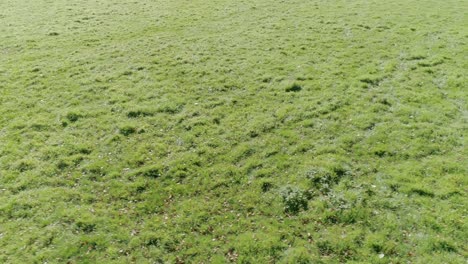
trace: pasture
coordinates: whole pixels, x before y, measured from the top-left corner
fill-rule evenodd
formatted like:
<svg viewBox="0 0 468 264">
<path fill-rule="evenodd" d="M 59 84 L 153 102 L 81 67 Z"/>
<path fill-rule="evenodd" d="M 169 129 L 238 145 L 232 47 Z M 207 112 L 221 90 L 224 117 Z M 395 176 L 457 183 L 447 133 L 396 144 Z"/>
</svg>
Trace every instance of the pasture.
<svg viewBox="0 0 468 264">
<path fill-rule="evenodd" d="M 128 1 L 2 0 L 0 4 L 0 263 L 467 263 L 468 109 L 467 73 L 468 4 L 467 0 L 352 0 L 257 0 L 253 1 L 155 0 Z"/>
</svg>

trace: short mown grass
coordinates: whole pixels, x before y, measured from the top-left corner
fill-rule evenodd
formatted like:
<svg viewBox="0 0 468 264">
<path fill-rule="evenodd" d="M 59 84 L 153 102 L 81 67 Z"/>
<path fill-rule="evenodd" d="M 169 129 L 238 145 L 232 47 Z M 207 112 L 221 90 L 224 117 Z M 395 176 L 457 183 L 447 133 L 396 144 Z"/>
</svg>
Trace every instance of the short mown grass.
<svg viewBox="0 0 468 264">
<path fill-rule="evenodd" d="M 468 157 L 468 100 L 466 71 L 467 2 L 458 0 L 322 1 L 293 0 L 289 1 L 204 1 L 156 0 L 128 1 L 0 0 L 0 263 L 438 263 L 466 263 L 468 233 L 466 228 Z"/>
</svg>

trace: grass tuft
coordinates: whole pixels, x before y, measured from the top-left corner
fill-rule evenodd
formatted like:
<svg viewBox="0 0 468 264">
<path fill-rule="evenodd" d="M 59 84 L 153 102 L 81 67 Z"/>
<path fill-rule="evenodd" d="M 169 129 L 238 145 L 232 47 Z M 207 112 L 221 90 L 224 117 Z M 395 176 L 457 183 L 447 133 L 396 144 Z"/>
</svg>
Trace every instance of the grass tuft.
<svg viewBox="0 0 468 264">
<path fill-rule="evenodd" d="M 302 86 L 298 85 L 300 84 L 294 83 L 293 84 L 285 88 L 285 91 L 288 92 L 298 92 L 302 90 Z"/>
</svg>

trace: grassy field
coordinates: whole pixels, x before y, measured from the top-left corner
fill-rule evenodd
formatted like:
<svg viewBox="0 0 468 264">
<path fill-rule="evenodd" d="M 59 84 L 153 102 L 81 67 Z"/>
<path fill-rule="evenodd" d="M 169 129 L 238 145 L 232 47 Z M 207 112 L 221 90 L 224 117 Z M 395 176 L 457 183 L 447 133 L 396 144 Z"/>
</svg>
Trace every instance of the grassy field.
<svg viewBox="0 0 468 264">
<path fill-rule="evenodd" d="M 468 2 L 464 0 L 355 0 L 230 1 L 226 0 L 151 0 L 129 1 L 1 0 L 0 5 L 0 263 L 438 263 L 466 263 L 468 256 L 468 145 L 468 47 Z"/>
</svg>

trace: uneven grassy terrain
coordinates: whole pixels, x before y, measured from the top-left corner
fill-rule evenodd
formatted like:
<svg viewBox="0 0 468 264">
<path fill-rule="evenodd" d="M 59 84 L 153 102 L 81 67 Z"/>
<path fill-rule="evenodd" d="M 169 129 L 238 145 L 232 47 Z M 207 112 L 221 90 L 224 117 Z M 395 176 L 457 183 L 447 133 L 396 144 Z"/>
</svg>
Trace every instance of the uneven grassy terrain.
<svg viewBox="0 0 468 264">
<path fill-rule="evenodd" d="M 152 0 L 130 1 L 1 0 L 0 5 L 0 263 L 364 263 L 466 263 L 468 255 L 467 199 L 468 169 L 468 49 L 468 2 L 464 0 L 355 0 L 230 1 L 226 0 Z"/>
</svg>

